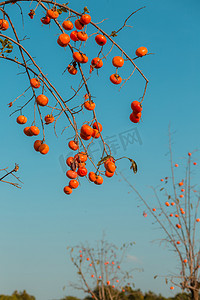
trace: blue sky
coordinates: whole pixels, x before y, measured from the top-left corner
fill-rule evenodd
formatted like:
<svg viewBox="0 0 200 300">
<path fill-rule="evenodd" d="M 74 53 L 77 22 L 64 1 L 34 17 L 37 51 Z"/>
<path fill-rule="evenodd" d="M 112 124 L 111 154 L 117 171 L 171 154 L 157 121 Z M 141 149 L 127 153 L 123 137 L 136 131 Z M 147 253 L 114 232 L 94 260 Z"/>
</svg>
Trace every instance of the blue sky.
<svg viewBox="0 0 200 300">
<path fill-rule="evenodd" d="M 66 249 L 67 245 L 74 245 L 87 241 L 91 244 L 100 239 L 104 230 L 108 240 L 119 245 L 124 242 L 134 240 L 136 244 L 129 254 L 136 256 L 139 260 L 131 264 L 145 268 L 143 273 L 134 273 L 136 288 L 161 292 L 166 295 L 172 295 L 162 279 L 153 280 L 154 274 L 165 274 L 177 267 L 175 257 L 165 249 L 151 242 L 161 236 L 152 224 L 150 217 L 144 219 L 142 215 L 144 208 L 138 206 L 137 197 L 132 193 L 124 182 L 120 181 L 120 176 L 106 180 L 102 186 L 93 185 L 83 179 L 80 187 L 69 197 L 63 193 L 63 187 L 68 183 L 63 168 L 62 162 L 68 154 L 67 141 L 73 134 L 70 129 L 61 135 L 62 128 L 68 125 L 62 117 L 56 129 L 60 137 L 56 138 L 51 125 L 46 128 L 47 142 L 51 148 L 47 156 L 41 156 L 33 150 L 33 139 L 25 136 L 22 131 L 22 127 L 16 123 L 16 116 L 9 117 L 11 110 L 6 105 L 25 90 L 29 83 L 25 75 L 15 76 L 19 71 L 16 66 L 0 60 L 3 73 L 1 80 L 1 168 L 9 166 L 11 169 L 16 161 L 20 166 L 19 176 L 24 183 L 22 190 L 18 190 L 10 186 L 1 184 L 0 216 L 1 266 L 0 270 L 1 293 L 10 294 L 16 289 L 21 290 L 25 289 L 39 300 L 57 299 L 70 294 L 81 296 L 78 292 L 69 288 L 63 291 L 62 287 L 68 284 L 69 280 L 77 278 Z M 129 156 L 137 161 L 139 170 L 136 176 L 130 171 L 128 162 L 123 160 L 119 162 L 118 167 L 147 199 L 151 200 L 149 186 L 159 184 L 160 177 L 169 176 L 169 158 L 166 154 L 168 150 L 168 127 L 170 123 L 173 133 L 173 148 L 175 159 L 179 164 L 187 152 L 199 148 L 199 71 L 200 67 L 199 16 L 200 3 L 196 0 L 138 1 L 127 0 L 123 1 L 102 0 L 100 5 L 91 0 L 74 0 L 70 6 L 80 12 L 84 6 L 88 6 L 94 22 L 98 22 L 105 18 L 109 19 L 102 24 L 103 29 L 109 33 L 123 25 L 123 20 L 133 11 L 145 4 L 146 8 L 131 18 L 129 23 L 134 28 L 125 28 L 115 39 L 132 58 L 138 46 L 145 46 L 155 54 L 136 61 L 138 65 L 150 81 L 143 104 L 143 121 L 136 125 L 129 121 L 131 102 L 141 96 L 145 83 L 137 73 L 120 91 L 108 81 L 113 68 L 110 61 L 114 55 L 120 55 L 119 51 L 113 50 L 98 77 L 94 74 L 89 83 L 92 93 L 95 97 L 98 119 L 103 125 L 103 135 L 117 144 L 116 157 Z M 28 18 L 29 6 L 24 3 L 24 14 L 25 24 L 24 29 L 17 16 L 18 8 L 10 4 L 7 11 L 12 17 L 21 38 L 26 35 L 31 38 L 23 43 L 64 97 L 70 97 L 71 93 L 70 86 L 76 84 L 67 73 L 60 75 L 71 60 L 70 52 L 58 46 L 56 42 L 59 32 L 55 26 L 41 26 L 40 18 L 44 15 L 42 11 L 37 10 L 33 21 Z M 124 150 L 120 137 L 128 131 L 138 131 L 141 141 L 130 144 Z M 91 59 L 98 53 L 98 45 L 86 46 L 86 51 Z M 93 149 L 94 160 L 98 161 L 100 150 L 98 142 Z M 130 65 L 126 64 L 120 74 L 125 78 L 131 71 Z M 31 122 L 33 116 L 33 106 L 23 112 Z M 88 112 L 80 116 L 80 123 L 92 117 Z M 74 101 L 81 103 L 84 91 Z M 50 111 L 44 108 L 44 115 Z M 198 159 L 198 151 L 194 158 Z"/>
</svg>

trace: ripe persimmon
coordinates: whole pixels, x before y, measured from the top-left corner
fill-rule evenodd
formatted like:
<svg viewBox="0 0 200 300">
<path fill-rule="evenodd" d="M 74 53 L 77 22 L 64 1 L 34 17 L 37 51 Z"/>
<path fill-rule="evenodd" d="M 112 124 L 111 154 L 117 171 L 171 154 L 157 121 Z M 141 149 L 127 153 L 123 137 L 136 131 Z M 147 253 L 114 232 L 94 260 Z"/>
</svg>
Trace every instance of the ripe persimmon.
<svg viewBox="0 0 200 300">
<path fill-rule="evenodd" d="M 67 68 L 69 73 L 73 75 L 76 75 L 78 71 L 74 65 L 68 65 L 68 67 Z"/>
<path fill-rule="evenodd" d="M 84 24 L 80 22 L 80 19 L 77 19 L 75 22 L 75 27 L 79 30 L 83 29 L 84 28 Z"/>
<path fill-rule="evenodd" d="M 174 290 L 174 287 L 172 286 L 169 288 L 172 290 Z"/>
<path fill-rule="evenodd" d="M 198 218 L 197 217 L 196 222 L 200 222 L 200 218 Z"/>
<path fill-rule="evenodd" d="M 40 83 L 39 79 L 35 78 L 32 78 L 30 81 L 31 86 L 34 88 L 39 88 L 40 87 Z"/>
<path fill-rule="evenodd" d="M 59 14 L 57 10 L 56 10 L 51 9 L 47 10 L 47 15 L 50 19 L 54 19 L 58 18 Z"/>
<path fill-rule="evenodd" d="M 133 101 L 131 104 L 131 109 L 134 111 L 132 112 L 139 113 L 142 111 L 142 107 L 140 102 L 138 101 Z"/>
<path fill-rule="evenodd" d="M 68 30 L 68 31 L 73 29 L 74 25 L 73 24 L 70 20 L 67 20 L 62 23 L 62 27 L 66 30 Z"/>
<path fill-rule="evenodd" d="M 85 135 L 81 133 L 80 132 L 80 137 L 84 140 L 88 140 L 92 137 L 89 135 Z"/>
<path fill-rule="evenodd" d="M 50 23 L 51 21 L 50 17 L 47 15 L 45 17 L 41 18 L 41 22 L 46 25 Z"/>
<path fill-rule="evenodd" d="M 69 186 L 71 189 L 75 189 L 79 186 L 79 182 L 76 180 L 72 180 L 74 179 L 70 180 L 69 185 Z"/>
<path fill-rule="evenodd" d="M 66 176 L 71 179 L 76 179 L 77 177 L 77 172 L 70 170 L 69 169 L 66 173 Z"/>
<path fill-rule="evenodd" d="M 75 159 L 80 163 L 85 163 L 83 162 L 87 161 L 87 154 L 83 152 L 79 152 L 81 153 L 76 154 L 74 158 Z"/>
<path fill-rule="evenodd" d="M 82 54 L 82 62 L 80 63 L 87 63 L 88 61 L 88 57 L 84 54 Z"/>
<path fill-rule="evenodd" d="M 90 100 L 86 101 L 84 104 L 84 107 L 88 110 L 94 110 L 95 108 L 95 103 L 92 101 L 88 101 Z"/>
<path fill-rule="evenodd" d="M 174 206 L 176 204 L 173 202 L 171 202 L 171 205 Z"/>
<path fill-rule="evenodd" d="M 36 126 L 31 126 L 30 129 L 29 129 L 33 136 L 34 135 L 36 135 L 34 136 L 39 135 L 40 131 L 38 127 Z"/>
<path fill-rule="evenodd" d="M 93 128 L 97 130 L 100 130 L 101 133 L 103 128 L 102 126 L 98 121 L 98 126 L 96 121 L 94 124 L 93 122 Z M 98 127 L 99 125 L 99 129 Z"/>
<path fill-rule="evenodd" d="M 102 67 L 103 66 L 103 62 L 99 57 L 95 57 L 97 58 L 92 59 L 91 63 L 92 67 L 98 69 Z"/>
<path fill-rule="evenodd" d="M 141 113 L 136 114 L 132 113 L 131 112 L 129 119 L 130 117 L 130 121 L 134 123 L 138 123 L 139 122 L 141 117 Z"/>
<path fill-rule="evenodd" d="M 139 57 L 145 56 L 148 52 L 147 48 L 145 47 L 140 47 L 136 50 L 135 54 Z"/>
<path fill-rule="evenodd" d="M 103 179 L 102 176 L 98 175 L 97 177 L 96 175 L 96 180 L 93 182 L 97 185 L 101 185 L 103 183 Z"/>
<path fill-rule="evenodd" d="M 45 95 L 41 94 L 42 95 L 37 96 L 36 101 L 38 105 L 42 106 L 46 106 L 47 105 L 49 100 L 48 99 Z"/>
<path fill-rule="evenodd" d="M 96 139 L 100 137 L 100 133 L 97 129 L 93 129 L 92 137 Z"/>
<path fill-rule="evenodd" d="M 169 202 L 165 202 L 166 207 L 167 206 L 170 206 Z"/>
<path fill-rule="evenodd" d="M 65 47 L 69 44 L 70 40 L 70 36 L 67 34 L 64 33 L 62 34 L 58 37 L 57 42 L 61 47 Z"/>
<path fill-rule="evenodd" d="M 81 128 L 81 133 L 86 136 L 91 136 L 93 134 L 93 130 L 92 127 L 88 126 L 90 125 L 84 124 Z"/>
<path fill-rule="evenodd" d="M 25 127 L 23 131 L 24 131 L 25 135 L 29 136 L 33 136 L 33 135 L 30 131 L 30 127 Z"/>
<path fill-rule="evenodd" d="M 91 16 L 88 14 L 83 14 L 80 19 L 80 22 L 85 25 L 89 24 L 91 21 Z"/>
<path fill-rule="evenodd" d="M 0 19 L 0 30 L 4 31 L 8 29 L 9 28 L 9 24 L 7 20 L 3 19 Z"/>
<path fill-rule="evenodd" d="M 115 174 L 106 170 L 105 175 L 105 176 L 110 178 L 111 177 Z"/>
<path fill-rule="evenodd" d="M 177 241 L 178 246 L 180 243 L 180 241 Z"/>
<path fill-rule="evenodd" d="M 168 216 L 173 217 L 173 214 L 172 213 Z"/>
<path fill-rule="evenodd" d="M 101 34 L 97 34 L 99 35 L 96 35 L 95 40 L 98 45 L 102 46 L 106 44 L 107 40 L 105 36 Z"/>
<path fill-rule="evenodd" d="M 41 140 L 36 140 L 34 143 L 34 147 L 35 151 L 39 152 L 39 147 L 41 146 L 42 142 Z"/>
<path fill-rule="evenodd" d="M 113 162 L 114 164 L 115 161 L 113 157 L 109 157 L 104 163 L 104 167 L 106 168 L 106 164 L 109 162 Z"/>
<path fill-rule="evenodd" d="M 88 176 L 90 181 L 93 182 L 96 180 L 96 174 L 94 172 L 90 172 Z"/>
<path fill-rule="evenodd" d="M 27 122 L 27 118 L 25 116 L 21 115 L 19 116 L 18 116 L 16 120 L 18 124 L 25 124 Z"/>
<path fill-rule="evenodd" d="M 68 157 L 66 161 L 66 163 L 70 168 L 73 161 L 74 161 L 74 157 Z"/>
<path fill-rule="evenodd" d="M 78 145 L 74 140 L 70 140 L 72 141 L 69 141 L 68 145 L 70 149 L 74 150 L 74 151 L 78 150 Z"/>
<path fill-rule="evenodd" d="M 65 186 L 63 190 L 64 190 L 64 193 L 68 195 L 72 193 L 72 188 L 68 187 L 70 186 Z"/>
<path fill-rule="evenodd" d="M 81 177 L 83 177 L 87 175 L 87 169 L 84 167 L 80 167 L 79 169 L 78 167 L 77 174 Z"/>
<path fill-rule="evenodd" d="M 106 163 L 105 166 L 106 170 L 111 173 L 114 173 L 116 169 L 115 163 L 114 163 L 110 161 Z"/>
<path fill-rule="evenodd" d="M 117 74 L 112 74 L 110 77 L 110 81 L 114 84 L 120 84 L 122 82 L 122 78 Z"/>
<path fill-rule="evenodd" d="M 86 41 L 88 38 L 87 32 L 86 34 L 84 31 L 79 31 L 77 35 L 78 39 L 81 41 Z"/>
<path fill-rule="evenodd" d="M 186 263 L 187 263 L 187 259 L 184 259 L 183 262 Z"/>
<path fill-rule="evenodd" d="M 70 35 L 71 40 L 75 41 L 75 42 L 79 40 L 77 34 L 78 36 L 78 31 L 72 31 Z"/>
<path fill-rule="evenodd" d="M 53 123 L 54 122 L 54 118 L 53 115 L 47 114 L 49 115 L 46 115 L 44 119 L 47 125 L 48 124 Z"/>
<path fill-rule="evenodd" d="M 175 167 L 178 167 L 178 164 L 175 164 Z"/>
<path fill-rule="evenodd" d="M 123 58 L 119 56 L 115 56 L 112 61 L 113 66 L 118 67 L 116 68 L 121 67 L 124 65 L 124 59 Z"/>
<path fill-rule="evenodd" d="M 44 155 L 48 153 L 49 151 L 49 146 L 46 144 L 41 144 L 41 146 L 39 148 L 39 152 Z"/>
<path fill-rule="evenodd" d="M 79 52 L 74 52 L 73 55 L 73 59 L 77 62 L 82 63 L 83 57 L 81 53 Z"/>
</svg>

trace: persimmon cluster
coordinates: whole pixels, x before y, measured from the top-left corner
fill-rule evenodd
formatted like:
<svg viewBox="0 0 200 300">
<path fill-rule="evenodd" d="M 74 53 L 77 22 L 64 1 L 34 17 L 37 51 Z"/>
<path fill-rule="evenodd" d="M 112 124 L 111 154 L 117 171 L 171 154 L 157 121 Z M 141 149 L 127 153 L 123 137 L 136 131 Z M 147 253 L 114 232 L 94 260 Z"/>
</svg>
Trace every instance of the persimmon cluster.
<svg viewBox="0 0 200 300">
<path fill-rule="evenodd" d="M 54 123 L 54 131 L 56 122 L 62 113 L 67 117 L 71 127 L 74 129 L 75 133 L 74 139 L 69 142 L 69 148 L 77 152 L 74 157 L 68 157 L 66 162 L 70 169 L 66 175 L 70 180 L 68 185 L 64 187 L 64 193 L 69 194 L 79 186 L 79 181 L 80 177 L 88 176 L 88 180 L 100 186 L 103 182 L 103 176 L 110 178 L 115 174 L 116 168 L 116 161 L 112 156 L 110 148 L 105 142 L 101 133 L 103 128 L 97 119 L 95 111 L 96 105 L 94 102 L 88 87 L 88 80 L 82 70 L 82 64 L 89 64 L 89 74 L 103 67 L 103 61 L 112 50 L 114 45 L 120 50 L 121 55 L 112 57 L 112 64 L 117 70 L 110 75 L 110 82 L 117 86 L 124 80 L 123 86 L 126 81 L 130 79 L 136 68 L 146 81 L 145 89 L 141 101 L 134 101 L 131 105 L 133 112 L 133 117 L 129 119 L 137 124 L 141 118 L 142 104 L 146 91 L 148 80 L 141 71 L 135 64 L 131 58 L 124 52 L 120 46 L 111 39 L 116 35 L 108 35 L 97 26 L 92 20 L 88 10 L 84 8 L 83 14 L 78 13 L 64 5 L 52 2 L 53 7 L 48 9 L 42 1 L 37 4 L 35 10 L 31 9 L 28 15 L 32 20 L 35 15 L 36 8 L 40 6 L 46 11 L 45 16 L 40 19 L 43 25 L 47 25 L 54 22 L 62 33 L 57 37 L 57 43 L 60 47 L 67 48 L 71 51 L 72 61 L 68 63 L 67 70 L 70 75 L 74 76 L 78 74 L 82 75 L 78 90 L 73 89 L 76 94 L 68 100 L 64 100 L 47 78 L 28 52 L 20 43 L 15 30 L 13 30 L 16 39 L 16 44 L 19 48 L 21 52 L 23 61 L 22 63 L 13 58 L 13 61 L 25 67 L 28 76 L 30 80 L 30 87 L 33 93 L 32 97 L 28 102 L 15 112 L 20 111 L 20 115 L 17 118 L 17 123 L 23 125 L 27 123 L 27 117 L 22 114 L 22 109 L 33 99 L 35 99 L 34 108 L 38 110 L 42 124 L 43 138 L 35 141 L 33 146 L 36 151 L 44 155 L 49 152 L 49 147 L 45 142 L 44 125 Z M 103 151 L 101 159 L 96 166 L 88 154 L 89 145 L 100 138 L 103 145 Z M 98 54 L 93 56 L 90 61 L 87 55 L 81 50 L 87 41 L 93 39 L 99 48 Z M 92 121 L 86 120 L 79 131 L 75 116 L 75 114 L 84 109 L 92 112 Z M 86 90 L 86 94 L 83 103 L 70 109 L 67 105 L 67 102 L 72 100 L 84 86 Z M 130 61 L 134 68 L 133 72 L 128 79 L 123 79 L 118 73 L 119 69 L 124 66 L 125 61 Z M 30 137 L 40 135 L 40 130 L 36 123 L 34 114 L 34 121 L 24 128 L 24 134 Z M 0 19 L 0 31 L 6 31 L 9 27 L 10 21 L 12 29 L 14 28 L 10 18 L 4 10 L 0 8 L 3 13 L 3 19 Z M 136 50 L 136 58 L 142 57 L 147 55 L 148 51 L 146 47 L 141 47 Z M 49 102 L 46 92 L 46 87 L 56 100 L 56 104 L 52 107 Z M 106 56 L 103 52 L 103 48 L 109 40 L 113 44 L 110 50 Z M 23 50 L 26 53 L 37 71 L 28 66 L 23 54 Z M 87 159 L 91 162 L 95 168 L 95 172 L 88 172 L 86 165 Z M 99 31 L 88 36 L 87 32 L 87 26 L 93 26 Z M 42 115 L 43 107 L 49 107 L 53 110 L 43 118 Z M 60 14 L 69 12 L 69 16 L 60 23 L 59 18 Z M 137 165 L 133 160 L 129 159 L 132 163 L 132 167 L 135 173 L 137 172 Z M 15 43 L 14 40 L 8 37 L 6 43 Z M 42 87 L 42 91 L 37 96 L 35 91 Z M 105 170 L 101 171 L 100 166 L 104 164 Z M 75 46 L 70 45 L 71 41 L 75 42 Z M 10 108 L 15 101 L 9 103 Z M 9 49 L 4 52 L 11 53 Z M 77 46 L 76 41 L 81 43 Z M 86 146 L 84 141 L 89 142 Z M 83 151 L 79 150 L 82 145 Z M 73 17 L 77 18 L 72 22 Z M 54 114 L 58 111 L 58 115 Z M 10 45 L 5 46 L 10 48 Z M 0 57 L 5 59 L 5 56 Z M 34 77 L 31 74 L 33 71 Z M 59 102 L 60 108 L 57 105 Z M 9 22 L 5 18 L 7 17 Z"/>
</svg>

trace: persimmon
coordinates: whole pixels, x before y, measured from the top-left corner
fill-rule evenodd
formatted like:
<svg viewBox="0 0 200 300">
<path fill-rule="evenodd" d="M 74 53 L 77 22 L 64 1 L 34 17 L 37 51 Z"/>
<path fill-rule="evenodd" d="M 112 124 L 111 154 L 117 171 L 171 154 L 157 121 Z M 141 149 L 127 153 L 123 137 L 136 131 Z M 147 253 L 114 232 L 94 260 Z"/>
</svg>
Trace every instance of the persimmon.
<svg viewBox="0 0 200 300">
<path fill-rule="evenodd" d="M 181 192 L 184 192 L 185 190 L 186 189 L 181 189 Z"/>
<path fill-rule="evenodd" d="M 48 153 L 49 151 L 49 146 L 46 144 L 41 144 L 41 146 L 39 148 L 39 152 L 44 155 Z"/>
<path fill-rule="evenodd" d="M 111 173 L 114 173 L 116 169 L 115 163 L 111 162 L 107 162 L 105 166 L 106 170 Z"/>
<path fill-rule="evenodd" d="M 96 175 L 96 180 L 93 182 L 97 185 L 101 185 L 103 183 L 103 179 L 102 176 L 98 175 L 97 177 Z"/>
<path fill-rule="evenodd" d="M 181 214 L 185 214 L 185 211 L 183 210 L 181 210 Z"/>
<path fill-rule="evenodd" d="M 19 116 L 18 116 L 16 120 L 18 124 L 25 124 L 27 121 L 27 117 L 23 116 L 25 115 L 21 115 Z"/>
<path fill-rule="evenodd" d="M 94 278 L 94 274 L 92 274 L 91 277 Z"/>
<path fill-rule="evenodd" d="M 171 202 L 171 205 L 174 206 L 176 204 L 173 202 Z"/>
<path fill-rule="evenodd" d="M 117 74 L 112 74 L 110 77 L 110 81 L 114 84 L 120 84 L 122 82 L 122 78 Z"/>
<path fill-rule="evenodd" d="M 40 83 L 39 79 L 35 78 L 32 78 L 30 81 L 31 86 L 34 88 L 39 88 L 40 87 Z"/>
<path fill-rule="evenodd" d="M 96 174 L 93 172 L 89 172 L 88 176 L 90 181 L 93 182 L 96 180 Z"/>
<path fill-rule="evenodd" d="M 195 163 L 194 161 L 193 165 L 197 165 L 196 161 Z"/>
<path fill-rule="evenodd" d="M 61 47 L 65 47 L 69 44 L 70 40 L 70 36 L 67 34 L 64 33 L 62 34 L 58 37 L 57 42 Z"/>
<path fill-rule="evenodd" d="M 67 70 L 68 68 L 68 72 L 72 75 L 76 75 L 78 71 L 75 66 L 71 65 L 68 65 Z"/>
<path fill-rule="evenodd" d="M 83 152 L 79 152 L 81 153 L 76 154 L 74 158 L 75 159 L 80 163 L 82 163 L 86 161 L 87 161 L 87 154 Z"/>
<path fill-rule="evenodd" d="M 62 27 L 66 30 L 68 30 L 68 31 L 73 29 L 74 25 L 73 24 L 70 20 L 67 20 L 62 23 Z"/>
<path fill-rule="evenodd" d="M 183 182 L 179 182 L 179 186 L 183 186 L 184 183 Z"/>
<path fill-rule="evenodd" d="M 153 208 L 152 211 L 155 212 L 156 210 L 156 208 Z"/>
<path fill-rule="evenodd" d="M 175 167 L 178 167 L 178 164 L 175 164 Z"/>
<path fill-rule="evenodd" d="M 54 19 L 58 18 L 59 14 L 57 10 L 56 10 L 51 9 L 47 10 L 47 15 L 50 19 Z"/>
<path fill-rule="evenodd" d="M 77 36 L 80 41 L 86 41 L 88 38 L 87 32 L 86 34 L 84 31 L 79 31 L 81 32 L 78 32 Z"/>
<path fill-rule="evenodd" d="M 113 66 L 117 67 L 118 68 L 123 66 L 124 64 L 124 59 L 123 58 L 119 56 L 115 56 L 112 61 Z"/>
<path fill-rule="evenodd" d="M 174 290 L 174 287 L 172 286 L 169 288 L 172 290 Z"/>
<path fill-rule="evenodd" d="M 93 134 L 93 130 L 92 127 L 88 126 L 90 125 L 84 124 L 81 128 L 81 133 L 86 136 L 91 136 Z"/>
<path fill-rule="evenodd" d="M 142 107 L 140 102 L 138 101 L 133 101 L 131 104 L 131 109 L 132 109 L 134 113 L 140 113 L 142 111 Z"/>
<path fill-rule="evenodd" d="M 45 17 L 41 18 L 41 22 L 46 25 L 49 24 L 50 24 L 51 20 L 49 16 L 46 15 Z"/>
<path fill-rule="evenodd" d="M 176 226 L 179 230 L 181 227 L 181 225 L 180 224 L 176 224 Z"/>
<path fill-rule="evenodd" d="M 166 207 L 167 206 L 170 206 L 169 202 L 165 202 Z"/>
<path fill-rule="evenodd" d="M 110 285 L 110 281 L 107 281 L 107 285 Z"/>
<path fill-rule="evenodd" d="M 190 152 L 188 152 L 188 156 L 191 156 L 193 154 Z"/>
<path fill-rule="evenodd" d="M 34 143 L 34 147 L 35 151 L 39 152 L 39 147 L 41 146 L 42 142 L 41 140 L 36 140 Z"/>
<path fill-rule="evenodd" d="M 69 185 L 69 186 L 71 189 L 75 189 L 79 186 L 79 182 L 76 180 L 72 180 L 74 179 L 70 180 Z"/>
<path fill-rule="evenodd" d="M 68 186 L 65 186 L 63 190 L 64 190 L 64 193 L 68 195 L 72 193 L 72 188 Z"/>
<path fill-rule="evenodd" d="M 113 176 L 114 175 L 114 171 L 113 173 L 106 170 L 105 175 L 105 176 L 109 178 Z"/>
<path fill-rule="evenodd" d="M 47 125 L 48 124 L 55 122 L 54 121 L 54 116 L 50 114 L 49 114 L 47 115 L 46 115 L 44 119 Z"/>
<path fill-rule="evenodd" d="M 103 66 L 103 62 L 99 57 L 95 57 L 97 58 L 92 59 L 91 63 L 92 67 L 98 69 L 102 67 Z"/>
<path fill-rule="evenodd" d="M 76 179 L 77 177 L 77 172 L 70 170 L 69 169 L 66 173 L 66 176 L 71 179 Z"/>
<path fill-rule="evenodd" d="M 31 126 L 30 129 L 29 129 L 33 136 L 34 135 L 36 136 L 39 135 L 40 131 L 38 127 L 36 126 Z"/>
<path fill-rule="evenodd" d="M 41 94 L 42 95 L 37 96 L 36 101 L 38 105 L 42 106 L 46 106 L 47 105 L 49 100 L 48 99 L 45 95 Z"/>
<path fill-rule="evenodd" d="M 103 128 L 102 126 L 98 121 L 98 126 L 96 121 L 94 124 L 93 122 L 93 128 L 99 130 L 100 130 L 101 133 Z M 99 129 L 98 127 L 99 125 Z"/>
<path fill-rule="evenodd" d="M 82 63 L 83 57 L 81 53 L 79 52 L 74 52 L 73 55 L 73 59 L 78 62 L 81 63 Z"/>
<path fill-rule="evenodd" d="M 70 149 L 74 150 L 74 151 L 78 150 L 78 145 L 74 140 L 70 140 L 72 141 L 69 141 L 68 145 Z"/>
<path fill-rule="evenodd" d="M 29 136 L 33 136 L 33 135 L 30 131 L 30 127 L 25 127 L 24 130 L 25 135 Z"/>
<path fill-rule="evenodd" d="M 80 63 L 87 63 L 88 61 L 88 57 L 84 54 L 82 54 L 82 62 Z"/>
<path fill-rule="evenodd" d="M 81 133 L 80 132 L 80 137 L 84 140 L 88 140 L 92 137 L 89 135 L 85 135 Z"/>
<path fill-rule="evenodd" d="M 180 241 L 177 241 L 178 246 L 180 243 Z"/>
<path fill-rule="evenodd" d="M 85 25 L 88 25 L 91 21 L 91 16 L 88 14 L 83 14 L 80 19 L 80 22 Z"/>
<path fill-rule="evenodd" d="M 174 214 L 176 215 L 174 216 L 178 218 L 180 216 L 178 214 Z"/>
<path fill-rule="evenodd" d="M 196 222 L 200 222 L 200 218 L 198 218 L 197 217 Z"/>
<path fill-rule="evenodd" d="M 77 174 L 81 177 L 83 177 L 87 175 L 87 169 L 84 167 L 80 167 L 79 169 L 78 167 Z"/>
<path fill-rule="evenodd" d="M 66 163 L 70 168 L 73 161 L 74 161 L 74 157 L 68 157 L 66 161 Z"/>
<path fill-rule="evenodd" d="M 77 19 L 75 22 L 75 27 L 79 30 L 83 29 L 84 28 L 84 24 L 80 22 L 80 19 Z"/>
<path fill-rule="evenodd" d="M 100 137 L 100 133 L 97 129 L 93 129 L 92 137 L 96 139 Z"/>
<path fill-rule="evenodd" d="M 86 101 L 84 104 L 84 107 L 88 110 L 94 110 L 95 108 L 95 103 L 92 101 L 88 101 L 90 100 Z"/>
<path fill-rule="evenodd" d="M 184 195 L 181 195 L 178 197 L 183 198 L 184 198 Z"/>
<path fill-rule="evenodd" d="M 115 161 L 113 157 L 109 157 L 104 163 L 104 167 L 106 168 L 106 164 L 109 162 L 113 162 L 114 164 Z"/>
<path fill-rule="evenodd" d="M 135 54 L 139 57 L 145 56 L 148 52 L 147 48 L 145 47 L 140 47 L 136 50 Z"/>
<path fill-rule="evenodd" d="M 172 213 L 168 216 L 173 217 L 173 214 Z"/>
<path fill-rule="evenodd" d="M 79 40 L 77 34 L 78 36 L 78 31 L 72 31 L 70 35 L 71 40 L 75 41 L 75 42 Z"/>
<path fill-rule="evenodd" d="M 78 164 L 78 168 L 82 168 L 86 166 L 86 163 L 85 162 L 81 162 L 79 163 Z"/>
<path fill-rule="evenodd" d="M 106 44 L 107 40 L 105 36 L 101 34 L 97 34 L 99 35 L 96 35 L 95 40 L 98 45 L 102 46 Z"/>
<path fill-rule="evenodd" d="M 4 31 L 8 29 L 9 28 L 9 24 L 7 20 L 3 19 L 0 19 L 0 30 Z"/>
<path fill-rule="evenodd" d="M 132 113 L 131 112 L 129 119 L 130 117 L 130 121 L 134 123 L 138 123 L 139 122 L 141 117 L 141 113 L 136 114 Z"/>
<path fill-rule="evenodd" d="M 187 263 L 187 259 L 184 259 L 183 262 L 186 263 Z"/>
</svg>

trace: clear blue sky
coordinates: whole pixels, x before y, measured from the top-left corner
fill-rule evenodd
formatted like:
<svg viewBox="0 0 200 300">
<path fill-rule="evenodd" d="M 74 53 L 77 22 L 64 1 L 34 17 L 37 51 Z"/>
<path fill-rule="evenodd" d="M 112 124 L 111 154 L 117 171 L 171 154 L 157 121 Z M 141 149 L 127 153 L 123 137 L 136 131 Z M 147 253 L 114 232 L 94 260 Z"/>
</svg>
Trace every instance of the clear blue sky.
<svg viewBox="0 0 200 300">
<path fill-rule="evenodd" d="M 28 80 L 24 75 L 15 77 L 19 70 L 13 64 L 7 64 L 1 60 L 1 146 L 0 150 L 1 160 L 1 168 L 9 166 L 11 169 L 16 161 L 20 166 L 19 176 L 24 183 L 22 190 L 18 190 L 10 186 L 1 184 L 0 215 L 0 293 L 10 294 L 15 290 L 25 289 L 39 300 L 58 299 L 68 294 L 81 295 L 68 287 L 64 292 L 61 288 L 72 279 L 76 280 L 76 273 L 71 263 L 65 247 L 87 241 L 92 244 L 102 238 L 102 230 L 106 231 L 107 239 L 119 245 L 123 242 L 135 240 L 136 244 L 130 253 L 139 259 L 132 265 L 144 268 L 144 273 L 134 273 L 136 288 L 161 292 L 166 295 L 172 294 L 162 279 L 153 280 L 154 274 L 165 274 L 177 267 L 175 259 L 169 251 L 149 242 L 158 238 L 158 230 L 154 230 L 150 217 L 144 219 L 142 215 L 143 207 L 137 207 L 138 201 L 118 176 L 107 181 L 101 186 L 90 184 L 83 179 L 83 184 L 69 197 L 63 193 L 63 187 L 68 183 L 62 164 L 68 153 L 67 140 L 71 135 L 71 130 L 67 131 L 61 136 L 62 128 L 68 125 L 63 117 L 58 125 L 59 138 L 55 138 L 52 125 L 47 128 L 47 140 L 51 151 L 44 157 L 33 151 L 33 139 L 25 136 L 20 125 L 16 124 L 16 116 L 9 118 L 10 110 L 7 104 L 24 91 L 28 84 Z M 102 0 L 101 4 L 91 0 L 73 0 L 70 6 L 81 12 L 83 7 L 87 5 L 91 13 L 94 22 L 99 22 L 103 18 L 109 18 L 101 25 L 108 33 L 119 28 L 130 13 L 146 4 L 146 8 L 130 19 L 129 24 L 134 27 L 124 29 L 115 40 L 133 57 L 138 46 L 146 46 L 154 55 L 136 61 L 150 81 L 143 105 L 143 122 L 136 125 L 129 121 L 130 103 L 141 95 L 144 83 L 137 73 L 119 93 L 118 87 L 111 85 L 108 79 L 112 71 L 111 59 L 113 55 L 121 55 L 116 49 L 104 64 L 104 70 L 100 70 L 98 80 L 95 75 L 89 84 L 95 99 L 99 121 L 104 125 L 103 133 L 105 137 L 111 137 L 118 146 L 116 157 L 125 155 L 133 158 L 137 161 L 139 170 L 136 176 L 129 169 L 129 164 L 124 161 L 119 162 L 118 169 L 123 171 L 144 196 L 150 198 L 149 186 L 158 184 L 161 177 L 169 175 L 168 150 L 168 124 L 176 132 L 173 137 L 176 161 L 180 162 L 187 152 L 199 148 L 199 113 L 200 109 L 199 96 L 200 65 L 199 16 L 200 4 L 198 0 L 136 1 L 128 0 L 122 1 Z M 71 60 L 70 52 L 58 46 L 56 42 L 59 31 L 52 23 L 51 27 L 41 25 L 40 19 L 44 14 L 37 9 L 35 18 L 31 21 L 27 15 L 30 8 L 25 4 L 25 29 L 17 16 L 18 8 L 11 4 L 8 9 L 22 38 L 26 35 L 31 38 L 23 43 L 65 98 L 72 94 L 69 86 L 77 87 L 68 74 L 60 75 Z M 126 132 L 137 128 L 141 141 L 129 144 L 124 151 L 120 136 Z M 98 47 L 85 46 L 90 59 L 97 55 Z M 95 160 L 99 160 L 100 150 L 98 143 L 93 147 Z M 32 106 L 24 111 L 30 121 L 33 117 Z M 128 65 L 120 72 L 124 78 L 131 71 Z M 80 123 L 91 116 L 86 112 L 80 119 Z M 81 103 L 83 92 L 73 102 Z M 44 114 L 50 112 L 44 108 Z"/>
</svg>

